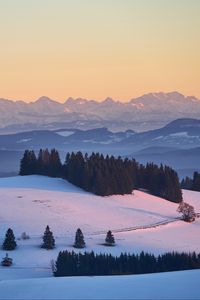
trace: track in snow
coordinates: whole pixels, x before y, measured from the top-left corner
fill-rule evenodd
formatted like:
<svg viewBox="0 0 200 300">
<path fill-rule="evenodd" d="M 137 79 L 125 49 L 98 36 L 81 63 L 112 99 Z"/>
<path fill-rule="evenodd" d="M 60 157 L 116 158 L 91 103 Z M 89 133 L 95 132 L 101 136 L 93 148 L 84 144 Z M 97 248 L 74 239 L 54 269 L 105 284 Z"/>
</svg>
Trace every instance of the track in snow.
<svg viewBox="0 0 200 300">
<path fill-rule="evenodd" d="M 169 224 L 177 221 L 182 220 L 182 217 L 179 217 L 172 219 L 158 222 L 151 224 L 141 226 L 127 227 L 129 228 L 114 229 L 111 231 L 114 233 L 118 233 L 131 231 L 142 230 L 154 228 Z M 106 231 L 101 231 L 90 234 L 92 235 L 96 235 L 105 234 L 108 232 Z"/>
</svg>

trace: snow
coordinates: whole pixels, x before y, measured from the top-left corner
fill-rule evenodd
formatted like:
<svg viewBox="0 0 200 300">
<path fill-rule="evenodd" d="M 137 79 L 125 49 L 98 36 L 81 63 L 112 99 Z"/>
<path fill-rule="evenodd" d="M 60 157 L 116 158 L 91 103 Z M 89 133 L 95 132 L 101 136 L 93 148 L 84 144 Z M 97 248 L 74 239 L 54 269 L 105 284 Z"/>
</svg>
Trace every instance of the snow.
<svg viewBox="0 0 200 300">
<path fill-rule="evenodd" d="M 171 203 L 140 191 L 136 191 L 131 195 L 118 195 L 107 197 L 100 197 L 86 192 L 61 179 L 57 179 L 40 176 L 31 176 L 21 177 L 19 176 L 11 178 L 2 178 L 0 181 L 0 203 L 4 208 L 0 213 L 0 223 L 3 230 L 12 225 L 12 227 L 19 236 L 23 231 L 27 231 L 31 235 L 38 235 L 42 233 L 45 225 L 49 224 L 52 228 L 55 234 L 64 234 L 68 231 L 73 234 L 77 227 L 81 227 L 85 234 L 92 234 L 109 230 L 118 230 L 126 228 L 131 228 L 135 226 L 143 226 L 169 220 L 173 220 L 180 215 L 176 212 L 177 204 Z M 0 238 L 2 233 L 0 231 Z"/>
<path fill-rule="evenodd" d="M 140 296 L 145 298 L 145 290 L 142 289 L 142 285 L 148 285 L 147 281 L 141 279 L 141 289 L 139 283 L 135 284 L 143 276 L 126 276 L 109 278 L 95 278 L 51 279 L 52 273 L 49 262 L 56 259 L 60 250 L 76 250 L 72 247 L 76 230 L 79 226 L 84 234 L 87 248 L 81 251 L 93 251 L 97 253 L 103 252 L 118 255 L 122 252 L 138 253 L 144 251 L 152 253 L 156 255 L 169 251 L 189 252 L 193 251 L 200 252 L 200 242 L 198 238 L 200 230 L 200 218 L 190 224 L 179 220 L 180 215 L 176 212 L 178 204 L 150 195 L 141 191 L 134 191 L 132 195 L 115 195 L 107 197 L 97 196 L 84 191 L 61 179 L 32 175 L 34 176 L 19 176 L 0 179 L 0 244 L 2 244 L 6 230 L 11 226 L 17 239 L 18 249 L 9 252 L 9 256 L 13 258 L 13 266 L 7 268 L 0 266 L 0 298 L 9 286 L 13 288 L 13 295 L 10 287 L 7 298 L 17 297 L 21 299 L 25 296 L 30 284 L 33 288 L 33 298 L 37 296 L 42 286 L 46 286 L 40 298 L 47 298 L 46 288 L 51 289 L 55 288 L 55 293 L 48 292 L 48 296 L 56 297 L 65 294 L 56 294 L 59 286 L 63 293 L 69 284 L 81 284 L 85 280 L 89 283 L 84 283 L 84 289 L 87 285 L 97 289 L 97 285 L 105 289 L 105 293 L 101 296 L 106 298 L 105 294 L 109 296 L 109 283 L 120 287 L 120 283 L 129 286 L 128 294 L 121 285 L 123 296 L 112 288 L 113 297 L 131 298 Z M 54 234 L 56 244 L 56 248 L 52 250 L 41 249 L 42 238 L 46 225 L 50 226 Z M 183 191 L 184 201 L 194 206 L 196 212 L 200 212 L 199 192 Z M 107 230 L 113 230 L 116 242 L 116 247 L 107 247 L 103 244 Z M 30 240 L 18 240 L 24 231 L 30 236 Z M 158 278 L 154 276 L 171 276 L 166 274 L 153 274 L 150 278 Z M 5 252 L 0 248 L 0 259 L 5 256 Z M 77 297 L 76 291 L 73 295 L 69 293 L 66 297 Z M 25 279 L 27 287 L 23 290 L 22 286 Z M 167 290 L 169 298 L 173 295 Z M 130 289 L 134 285 L 133 294 Z M 183 292 L 184 297 L 189 294 Z M 171 285 L 167 283 L 166 288 Z M 178 275 L 176 280 L 180 280 Z M 41 278 L 36 280 L 32 278 Z M 184 287 L 183 283 L 180 288 Z"/>
<path fill-rule="evenodd" d="M 200 292 L 198 288 L 200 281 L 200 270 L 193 270 L 191 271 L 185 271 L 154 274 L 123 276 L 76 277 L 52 278 L 17 280 L 0 281 L 0 299 L 18 299 L 22 300 L 43 299 L 126 299 L 187 299 L 200 299 Z"/>
<path fill-rule="evenodd" d="M 154 138 L 151 140 L 156 140 L 163 139 L 163 136 L 159 136 Z"/>
<path fill-rule="evenodd" d="M 176 137 L 191 138 L 189 139 L 194 138 L 199 139 L 199 136 L 197 135 L 189 135 L 188 132 L 176 132 L 178 133 L 174 133 L 167 135 L 170 137 Z"/>
<path fill-rule="evenodd" d="M 25 143 L 32 140 L 31 138 L 26 138 L 28 139 L 22 139 L 16 142 L 19 143 Z"/>
<path fill-rule="evenodd" d="M 65 137 L 71 136 L 74 132 L 72 131 L 57 131 L 59 132 L 55 132 L 59 135 Z"/>
</svg>

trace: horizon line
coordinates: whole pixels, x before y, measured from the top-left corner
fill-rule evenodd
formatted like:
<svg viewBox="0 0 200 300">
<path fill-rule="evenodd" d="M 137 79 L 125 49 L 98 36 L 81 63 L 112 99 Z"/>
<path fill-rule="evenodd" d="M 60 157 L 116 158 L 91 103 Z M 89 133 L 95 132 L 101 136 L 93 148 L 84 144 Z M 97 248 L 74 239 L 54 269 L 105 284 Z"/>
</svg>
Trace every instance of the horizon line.
<svg viewBox="0 0 200 300">
<path fill-rule="evenodd" d="M 178 94 L 185 97 L 186 98 L 194 98 L 198 100 L 200 100 L 199 98 L 194 95 L 186 95 L 178 91 L 174 90 L 173 91 L 167 92 L 160 91 L 158 92 L 149 92 L 139 95 L 141 96 L 136 97 L 132 97 L 128 100 L 122 101 L 124 100 L 116 100 L 116 99 L 109 96 L 106 97 L 101 100 L 96 99 L 92 99 L 85 97 L 74 97 L 70 96 L 65 99 L 66 100 L 60 101 L 58 100 L 45 95 L 39 96 L 40 97 L 33 99 L 35 100 L 10 99 L 6 97 L 0 97 L 0 101 L 1 100 L 11 101 L 15 103 L 19 102 L 23 102 L 28 104 L 30 103 L 34 103 L 43 98 L 46 98 L 54 102 L 56 102 L 60 104 L 63 104 L 70 99 L 75 100 L 73 101 L 82 100 L 89 102 L 94 101 L 100 103 L 102 103 L 108 100 L 110 100 L 117 103 L 128 103 L 139 98 L 150 95 L 154 95 L 163 94 L 167 95 L 174 94 Z"/>
</svg>

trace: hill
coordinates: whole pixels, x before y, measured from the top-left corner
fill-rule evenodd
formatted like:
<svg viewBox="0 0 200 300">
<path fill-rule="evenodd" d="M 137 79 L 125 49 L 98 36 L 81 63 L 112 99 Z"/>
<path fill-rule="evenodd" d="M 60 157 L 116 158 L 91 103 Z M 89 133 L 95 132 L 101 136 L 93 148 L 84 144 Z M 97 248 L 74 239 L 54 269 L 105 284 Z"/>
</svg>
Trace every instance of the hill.
<svg viewBox="0 0 200 300">
<path fill-rule="evenodd" d="M 61 278 L 28 279 L 22 280 L 5 280 L 0 282 L 0 291 L 1 289 L 0 299 L 4 300 L 11 299 L 31 300 L 34 299 L 95 299 L 164 299 L 181 299 L 185 300 L 192 299 L 199 299 L 200 294 L 198 288 L 199 282 L 200 270 L 193 270 L 191 271 L 186 271 L 155 274 L 124 276 L 75 277 Z"/>
<path fill-rule="evenodd" d="M 199 250 L 200 243 L 198 238 L 200 223 L 198 218 L 192 225 L 177 219 L 179 215 L 176 211 L 178 205 L 165 200 L 145 193 L 141 191 L 134 191 L 133 195 L 101 197 L 85 192 L 63 180 L 39 176 L 24 176 L 22 177 L 0 178 L 0 203 L 1 207 L 0 218 L 1 229 L 0 234 L 0 243 L 3 242 L 5 232 L 8 227 L 12 228 L 18 239 L 25 230 L 30 236 L 30 240 L 17 240 L 18 248 L 10 254 L 14 261 L 14 265 L 8 270 L 0 266 L 0 280 L 5 279 L 44 277 L 51 276 L 50 260 L 56 258 L 60 250 L 73 250 L 73 245 L 76 228 L 80 227 L 84 234 L 88 252 L 93 250 L 97 253 L 102 252 L 118 255 L 122 252 L 138 253 L 142 250 L 157 254 L 172 251 L 186 252 Z M 42 241 L 41 237 L 47 224 L 52 228 L 56 242 L 56 248 L 49 251 L 39 248 Z M 200 211 L 199 192 L 184 191 L 184 200 L 194 206 L 196 211 Z M 109 248 L 102 245 L 106 233 L 109 228 L 113 231 L 117 246 Z M 0 257 L 5 256 L 5 252 L 0 249 Z"/>
</svg>

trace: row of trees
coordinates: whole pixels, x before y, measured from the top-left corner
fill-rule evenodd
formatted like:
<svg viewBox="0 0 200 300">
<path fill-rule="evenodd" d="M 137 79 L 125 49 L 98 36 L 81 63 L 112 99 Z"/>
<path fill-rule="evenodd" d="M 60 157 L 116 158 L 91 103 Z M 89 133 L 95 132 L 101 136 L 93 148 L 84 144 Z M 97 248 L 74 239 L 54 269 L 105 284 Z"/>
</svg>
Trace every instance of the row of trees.
<svg viewBox="0 0 200 300">
<path fill-rule="evenodd" d="M 53 249 L 55 246 L 55 240 L 53 234 L 48 225 L 47 224 L 43 237 L 42 236 L 43 242 L 40 248 L 48 249 L 46 250 Z M 5 239 L 2 246 L 3 250 L 14 250 L 17 246 L 17 245 L 13 231 L 10 227 L 6 232 Z M 73 246 L 76 248 L 84 248 L 86 245 L 84 240 L 84 236 L 80 228 L 78 228 L 76 232 L 75 239 Z M 109 246 L 113 246 L 115 244 L 115 240 L 113 235 L 110 229 L 107 233 L 105 240 L 105 245 Z M 24 233 L 22 235 L 24 240 L 25 239 L 30 238 Z"/>
<path fill-rule="evenodd" d="M 196 269 L 200 268 L 200 254 L 192 253 L 188 254 L 184 253 L 179 253 L 175 252 L 163 254 L 156 257 L 152 254 L 141 252 L 139 255 L 122 253 L 119 257 L 115 257 L 110 254 L 95 254 L 94 252 L 88 253 L 77 253 L 73 252 L 61 251 L 58 256 L 54 266 L 53 267 L 53 272 L 55 277 L 64 276 L 84 276 L 107 275 L 135 274 L 139 274 L 160 272 L 175 271 L 191 269 Z"/>
<path fill-rule="evenodd" d="M 172 168 L 162 165 L 158 166 L 152 163 L 147 163 L 145 166 L 138 163 L 133 159 L 123 159 L 120 157 L 116 158 L 113 156 L 104 156 L 98 153 L 92 153 L 89 157 L 88 154 L 83 155 L 80 151 L 76 153 L 67 153 L 64 164 L 62 164 L 57 150 L 53 149 L 49 152 L 48 148 L 44 150 L 40 149 L 37 158 L 33 150 L 26 150 L 20 164 L 20 175 L 26 175 L 37 174 L 55 177 L 61 177 L 67 180 L 73 184 L 85 190 L 101 196 L 106 196 L 114 194 L 131 194 L 134 189 L 145 189 L 154 195 L 159 196 L 168 200 L 178 203 L 182 201 L 182 194 L 177 173 Z"/>
<path fill-rule="evenodd" d="M 52 232 L 49 227 L 50 226 L 47 226 L 43 236 L 43 241 L 42 248 L 49 249 L 53 249 L 55 246 L 55 240 Z M 75 248 L 79 248 L 79 249 L 87 247 L 86 246 L 86 242 L 85 244 L 84 236 L 80 228 L 78 228 L 75 235 L 75 240 L 73 246 Z M 113 235 L 111 231 L 109 229 L 106 236 L 104 245 L 110 246 L 114 246 L 115 244 L 115 240 Z"/>
<path fill-rule="evenodd" d="M 182 179 L 181 183 L 181 187 L 184 189 L 186 189 L 196 191 L 200 191 L 200 173 L 196 172 L 193 173 L 193 178 L 191 178 L 187 176 L 183 179 Z"/>
</svg>

